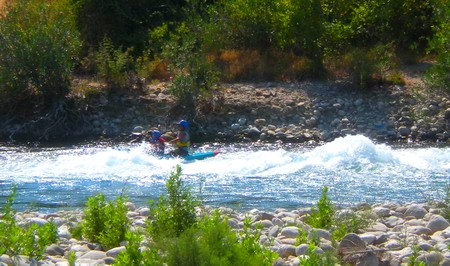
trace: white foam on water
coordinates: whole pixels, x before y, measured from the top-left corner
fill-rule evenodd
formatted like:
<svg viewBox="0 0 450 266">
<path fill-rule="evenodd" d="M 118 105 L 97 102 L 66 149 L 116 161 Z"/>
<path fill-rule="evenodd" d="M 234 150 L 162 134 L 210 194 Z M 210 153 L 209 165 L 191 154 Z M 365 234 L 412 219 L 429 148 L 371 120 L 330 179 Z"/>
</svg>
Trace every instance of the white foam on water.
<svg viewBox="0 0 450 266">
<path fill-rule="evenodd" d="M 160 158 L 148 153 L 148 147 L 144 144 L 137 146 L 126 146 L 114 148 L 89 148 L 70 150 L 13 153 L 3 155 L 0 160 L 0 179 L 13 178 L 19 180 L 29 178 L 63 178 L 72 179 L 77 178 L 100 179 L 122 179 L 126 178 L 137 180 L 154 177 L 159 179 L 166 176 L 179 163 L 182 167 L 184 175 L 210 175 L 216 178 L 265 176 L 278 175 L 288 175 L 311 169 L 323 169 L 331 171 L 370 171 L 374 169 L 381 172 L 386 171 L 404 171 L 408 169 L 430 170 L 447 173 L 450 168 L 450 148 L 414 148 L 397 150 L 383 144 L 376 144 L 364 136 L 357 135 L 340 138 L 311 150 L 298 149 L 288 150 L 281 149 L 260 151 L 246 151 L 224 152 L 215 157 L 197 161 L 186 162 L 178 158 Z"/>
</svg>

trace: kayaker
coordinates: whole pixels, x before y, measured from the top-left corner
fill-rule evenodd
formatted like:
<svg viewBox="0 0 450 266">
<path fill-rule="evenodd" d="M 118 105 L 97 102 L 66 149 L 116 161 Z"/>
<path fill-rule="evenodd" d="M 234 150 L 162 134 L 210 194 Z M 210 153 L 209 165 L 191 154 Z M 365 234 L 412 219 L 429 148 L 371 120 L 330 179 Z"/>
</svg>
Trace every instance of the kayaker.
<svg viewBox="0 0 450 266">
<path fill-rule="evenodd" d="M 162 136 L 161 132 L 157 130 L 153 130 L 151 133 L 151 137 L 149 141 L 152 145 L 155 152 L 156 153 L 159 155 L 160 155 L 164 154 L 165 150 L 165 140 Z"/>
<path fill-rule="evenodd" d="M 189 124 L 186 120 L 182 120 L 177 123 L 178 127 L 178 132 L 176 138 L 170 141 L 170 143 L 174 143 L 176 148 L 172 153 L 174 155 L 181 156 L 185 156 L 189 154 L 190 140 L 189 131 L 188 133 L 189 128 Z"/>
</svg>

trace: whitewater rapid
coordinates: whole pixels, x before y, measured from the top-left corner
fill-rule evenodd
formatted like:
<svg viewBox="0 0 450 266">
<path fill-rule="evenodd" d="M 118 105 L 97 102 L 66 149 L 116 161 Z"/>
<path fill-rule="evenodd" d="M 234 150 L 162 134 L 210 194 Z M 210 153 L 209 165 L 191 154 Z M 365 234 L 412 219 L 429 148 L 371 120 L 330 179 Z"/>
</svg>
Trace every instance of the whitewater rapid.
<svg viewBox="0 0 450 266">
<path fill-rule="evenodd" d="M 148 152 L 148 146 L 144 143 L 136 145 L 123 144 L 114 146 L 97 145 L 57 148 L 42 148 L 38 149 L 16 148 L 12 149 L 4 147 L 0 149 L 0 192 L 3 199 L 14 185 L 18 187 L 18 199 L 23 207 L 33 205 L 37 208 L 58 207 L 82 207 L 86 197 L 102 193 L 113 197 L 120 194 L 127 194 L 132 201 L 145 204 L 147 200 L 157 198 L 164 190 L 164 182 L 169 174 L 178 163 L 182 168 L 183 178 L 192 189 L 206 204 L 230 206 L 236 208 L 273 208 L 284 207 L 288 208 L 310 204 L 318 200 L 321 187 L 326 186 L 330 187 L 330 196 L 338 203 L 348 205 L 360 202 L 372 202 L 393 201 L 397 202 L 418 201 L 440 198 L 446 193 L 450 176 L 450 147 L 397 148 L 384 144 L 378 144 L 363 136 L 357 135 L 340 138 L 320 146 L 309 148 L 298 146 L 263 146 L 255 147 L 218 144 L 200 147 L 198 151 L 221 149 L 221 153 L 215 157 L 199 161 L 187 162 L 179 158 L 160 158 Z"/>
</svg>

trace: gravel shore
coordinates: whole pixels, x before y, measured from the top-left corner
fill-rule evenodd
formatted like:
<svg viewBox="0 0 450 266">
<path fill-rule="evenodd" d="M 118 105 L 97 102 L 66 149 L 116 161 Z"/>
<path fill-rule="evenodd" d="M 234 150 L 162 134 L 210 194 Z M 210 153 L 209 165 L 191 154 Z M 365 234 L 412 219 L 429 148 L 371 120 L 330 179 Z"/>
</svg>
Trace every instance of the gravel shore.
<svg viewBox="0 0 450 266">
<path fill-rule="evenodd" d="M 243 213 L 227 208 L 219 208 L 221 212 L 228 220 L 229 225 L 236 231 L 242 230 L 245 217 L 250 217 L 254 226 L 261 224 L 263 228 L 260 243 L 266 245 L 279 254 L 279 258 L 273 265 L 300 265 L 300 258 L 308 253 L 308 244 L 299 244 L 296 240 L 300 233 L 306 231 L 311 237 L 312 233 L 320 239 L 320 244 L 316 252 L 334 251 L 344 257 L 354 265 L 407 265 L 412 256 L 428 265 L 450 265 L 450 232 L 449 221 L 442 216 L 442 210 L 426 204 L 411 203 L 402 205 L 393 203 L 369 205 L 361 204 L 357 207 L 339 210 L 338 214 L 365 212 L 366 217 L 372 221 L 368 227 L 352 234 L 345 236 L 341 241 L 333 242 L 330 231 L 312 228 L 304 222 L 310 212 L 310 208 L 303 208 L 291 210 L 279 209 L 273 211 L 253 210 Z M 124 246 L 117 247 L 104 251 L 100 245 L 72 238 L 69 228 L 80 222 L 84 214 L 80 211 L 59 211 L 54 213 L 45 214 L 36 212 L 24 212 L 16 213 L 16 219 L 18 223 L 25 226 L 32 223 L 41 225 L 48 222 L 54 222 L 58 228 L 58 242 L 47 247 L 43 260 L 38 262 L 30 262 L 27 257 L 23 256 L 16 257 L 14 261 L 7 255 L 0 256 L 0 265 L 70 265 L 67 259 L 70 252 L 75 252 L 76 258 L 76 265 L 107 265 L 113 263 L 119 252 L 125 250 Z M 150 211 L 147 207 L 137 207 L 132 203 L 127 203 L 129 211 L 128 216 L 134 229 L 145 227 Z M 211 211 L 213 208 L 203 206 L 202 211 Z"/>
</svg>

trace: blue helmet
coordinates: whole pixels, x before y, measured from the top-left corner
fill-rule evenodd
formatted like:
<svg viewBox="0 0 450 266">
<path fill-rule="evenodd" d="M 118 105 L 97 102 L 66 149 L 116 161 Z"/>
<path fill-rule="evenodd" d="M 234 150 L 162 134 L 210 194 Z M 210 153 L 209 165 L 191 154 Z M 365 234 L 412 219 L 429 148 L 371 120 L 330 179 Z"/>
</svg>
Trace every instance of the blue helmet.
<svg viewBox="0 0 450 266">
<path fill-rule="evenodd" d="M 182 126 L 183 128 L 188 129 L 189 128 L 189 124 L 186 120 L 182 120 L 178 122 L 178 125 Z"/>
<path fill-rule="evenodd" d="M 153 130 L 155 131 L 152 131 L 151 135 L 152 137 L 152 139 L 156 140 L 161 137 L 161 132 L 157 130 Z"/>
</svg>

